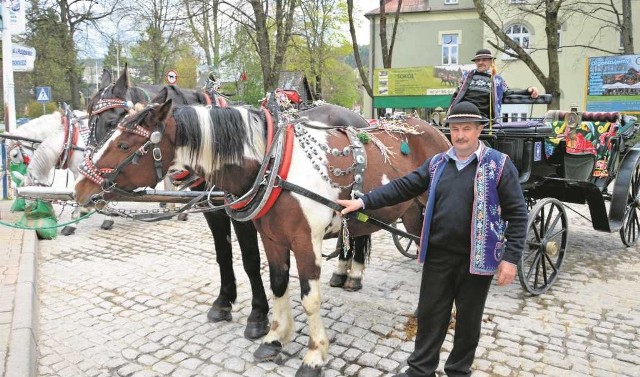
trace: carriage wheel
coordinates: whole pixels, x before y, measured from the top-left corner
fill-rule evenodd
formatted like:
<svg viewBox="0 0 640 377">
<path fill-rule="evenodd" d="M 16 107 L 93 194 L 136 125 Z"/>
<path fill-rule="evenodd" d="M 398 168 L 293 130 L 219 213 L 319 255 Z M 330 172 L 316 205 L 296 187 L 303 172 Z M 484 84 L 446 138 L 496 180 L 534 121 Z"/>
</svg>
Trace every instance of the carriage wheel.
<svg viewBox="0 0 640 377">
<path fill-rule="evenodd" d="M 546 291 L 554 283 L 558 276 L 566 250 L 568 235 L 568 220 L 563 205 L 558 199 L 546 198 L 539 201 L 530 212 L 527 228 L 527 237 L 523 254 L 518 264 L 518 274 L 521 285 L 531 294 L 538 295 Z"/>
<path fill-rule="evenodd" d="M 416 259 L 418 255 L 418 245 L 414 241 L 410 239 L 396 234 L 392 234 L 393 241 L 397 249 L 405 256 L 412 259 Z M 394 227 L 406 231 L 403 224 L 401 219 L 399 219 L 391 225 Z"/>
<path fill-rule="evenodd" d="M 640 164 L 635 164 L 631 177 L 627 199 L 627 203 L 622 223 L 622 226 L 619 231 L 622 242 L 628 247 L 635 246 L 640 235 Z"/>
</svg>

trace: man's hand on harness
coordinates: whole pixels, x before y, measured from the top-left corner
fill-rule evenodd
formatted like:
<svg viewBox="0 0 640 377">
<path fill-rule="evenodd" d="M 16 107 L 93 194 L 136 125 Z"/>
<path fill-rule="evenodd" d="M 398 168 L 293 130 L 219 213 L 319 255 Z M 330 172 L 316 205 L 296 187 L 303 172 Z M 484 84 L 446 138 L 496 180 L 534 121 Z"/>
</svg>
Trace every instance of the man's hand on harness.
<svg viewBox="0 0 640 377">
<path fill-rule="evenodd" d="M 337 199 L 336 203 L 345 207 L 340 213 L 343 215 L 345 215 L 351 212 L 357 211 L 358 210 L 364 208 L 363 201 L 360 199 L 347 200 L 343 200 Z"/>
</svg>

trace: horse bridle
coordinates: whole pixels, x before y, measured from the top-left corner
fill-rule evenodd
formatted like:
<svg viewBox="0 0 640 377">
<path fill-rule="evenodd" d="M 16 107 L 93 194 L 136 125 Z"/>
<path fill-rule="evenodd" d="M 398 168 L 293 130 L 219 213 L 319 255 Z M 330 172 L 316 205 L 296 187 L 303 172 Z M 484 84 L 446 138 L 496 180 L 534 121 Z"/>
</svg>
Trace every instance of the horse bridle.
<svg viewBox="0 0 640 377">
<path fill-rule="evenodd" d="M 96 129 L 98 116 L 105 111 L 117 108 L 129 109 L 133 109 L 134 105 L 130 99 L 108 98 L 102 98 L 107 89 L 115 84 L 111 84 L 101 91 L 100 97 L 93 106 L 89 114 L 89 127 L 91 131 L 89 139 L 89 144 L 98 145 L 99 143 L 96 136 Z M 129 96 L 129 91 L 127 91 L 127 96 Z"/>
<path fill-rule="evenodd" d="M 162 139 L 165 128 L 164 122 L 161 122 L 152 133 L 138 124 L 128 127 L 118 125 L 118 129 L 124 132 L 132 133 L 143 137 L 147 139 L 145 143 L 133 153 L 126 158 L 114 168 L 97 168 L 92 160 L 93 151 L 86 154 L 83 161 L 79 167 L 80 173 L 93 182 L 102 188 L 103 191 L 96 195 L 100 197 L 106 193 L 114 191 L 123 194 L 130 194 L 134 191 L 128 191 L 118 188 L 115 182 L 118 175 L 130 164 L 137 164 L 139 159 L 146 154 L 147 154 L 152 147 L 152 154 L 154 161 L 154 167 L 156 175 L 156 180 L 155 184 L 159 183 L 163 178 L 162 165 L 162 154 L 159 145 Z"/>
</svg>

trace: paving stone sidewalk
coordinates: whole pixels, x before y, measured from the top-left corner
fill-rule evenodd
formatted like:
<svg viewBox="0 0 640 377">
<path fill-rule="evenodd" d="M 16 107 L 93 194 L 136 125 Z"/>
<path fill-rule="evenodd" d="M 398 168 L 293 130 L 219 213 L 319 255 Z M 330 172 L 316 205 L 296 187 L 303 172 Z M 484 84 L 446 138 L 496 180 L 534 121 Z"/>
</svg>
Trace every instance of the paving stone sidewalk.
<svg viewBox="0 0 640 377">
<path fill-rule="evenodd" d="M 35 285 L 36 277 L 36 244 L 35 233 L 0 225 L 0 376 L 13 377 L 35 376 L 36 370 L 36 345 L 37 319 L 36 302 L 37 298 Z M 9 212 L 12 201 L 0 199 L 0 221 L 13 224 L 22 214 Z"/>
<path fill-rule="evenodd" d="M 232 323 L 207 323 L 206 313 L 220 287 L 212 239 L 202 215 L 190 215 L 186 223 L 174 220 L 148 224 L 118 218 L 112 230 L 99 230 L 103 217 L 97 215 L 82 222 L 74 235 L 40 242 L 39 274 L 40 320 L 38 368 L 41 376 L 293 376 L 305 352 L 308 332 L 300 302 L 300 290 L 293 265 L 290 292 L 296 327 L 293 341 L 285 346 L 282 360 L 277 363 L 255 363 L 252 354 L 259 343 L 244 339 L 242 335 L 250 309 L 250 289 L 237 251 L 234 261 L 239 290 Z M 570 246 L 560 278 L 550 291 L 538 297 L 529 297 L 517 282 L 506 288 L 492 286 L 474 369 L 474 376 L 640 376 L 640 252 L 635 248 L 624 248 L 617 235 L 595 232 L 587 221 L 570 214 Z M 373 253 L 361 291 L 352 293 L 329 287 L 328 283 L 335 261 L 325 262 L 322 274 L 324 284 L 322 314 L 331 342 L 325 376 L 389 376 L 402 370 L 413 347 L 415 324 L 412 316 L 419 290 L 420 266 L 400 254 L 387 233 L 378 232 L 373 239 Z M 267 265 L 263 254 L 262 274 L 269 288 Z M 444 343 L 445 350 L 452 349 L 451 332 Z M 325 252 L 332 251 L 334 242 L 326 242 Z"/>
</svg>

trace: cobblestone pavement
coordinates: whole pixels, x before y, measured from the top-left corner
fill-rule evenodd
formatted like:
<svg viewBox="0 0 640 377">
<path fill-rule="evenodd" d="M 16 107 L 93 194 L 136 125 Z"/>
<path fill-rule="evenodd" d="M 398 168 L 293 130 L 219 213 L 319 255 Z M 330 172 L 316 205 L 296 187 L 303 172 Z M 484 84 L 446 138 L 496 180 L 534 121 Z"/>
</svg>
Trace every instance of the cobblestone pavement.
<svg viewBox="0 0 640 377">
<path fill-rule="evenodd" d="M 308 338 L 295 268 L 292 269 L 291 294 L 297 331 L 279 363 L 254 363 L 252 355 L 259 343 L 242 338 L 250 307 L 250 289 L 237 251 L 234 264 L 239 285 L 239 296 L 233 312 L 233 322 L 207 323 L 206 313 L 220 287 L 212 240 L 202 215 L 191 214 L 186 222 L 172 220 L 150 224 L 118 218 L 112 230 L 100 230 L 103 215 L 96 215 L 82 222 L 74 235 L 39 242 L 39 296 L 40 300 L 39 371 L 40 376 L 293 376 L 303 357 Z M 617 235 L 595 232 L 586 220 L 570 214 L 570 246 L 560 278 L 550 291 L 538 297 L 529 297 L 517 282 L 506 288 L 492 286 L 485 313 L 485 321 L 474 367 L 476 376 L 640 376 L 640 252 L 634 248 L 624 248 Z M 325 262 L 322 277 L 324 285 L 322 312 L 331 342 L 325 376 L 388 376 L 404 369 L 406 360 L 413 348 L 414 322 L 412 314 L 416 306 L 421 266 L 397 252 L 388 233 L 379 232 L 374 236 L 371 262 L 366 271 L 363 290 L 351 293 L 327 286 L 335 261 Z M 262 277 L 269 288 L 267 265 L 263 254 Z M 447 336 L 444 349 L 452 349 L 452 333 Z M 336 241 L 325 242 L 325 252 L 331 251 Z M 136 208 L 142 205 L 129 203 L 127 207 Z M 575 206 L 585 213 L 587 208 Z"/>
<path fill-rule="evenodd" d="M 10 343 L 14 304 L 19 268 L 20 254 L 22 243 L 23 232 L 14 231 L 0 226 L 0 244 L 3 250 L 0 253 L 0 376 L 4 375 Z M 17 220 L 17 216 L 9 211 L 11 205 L 11 201 L 5 200 L 0 201 L 0 221 L 11 223 Z"/>
</svg>

